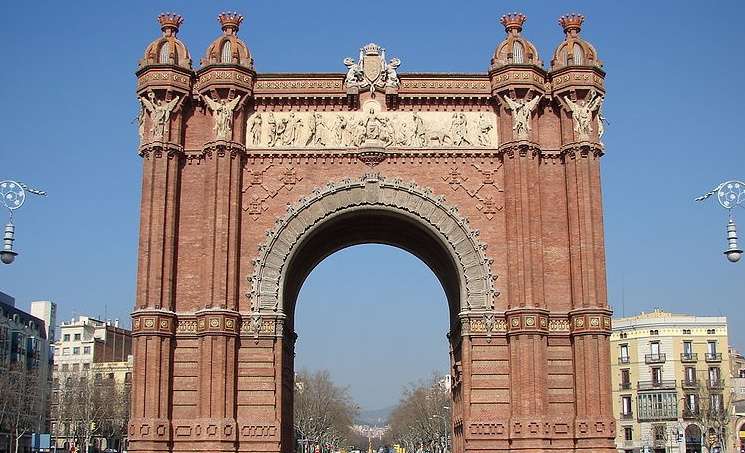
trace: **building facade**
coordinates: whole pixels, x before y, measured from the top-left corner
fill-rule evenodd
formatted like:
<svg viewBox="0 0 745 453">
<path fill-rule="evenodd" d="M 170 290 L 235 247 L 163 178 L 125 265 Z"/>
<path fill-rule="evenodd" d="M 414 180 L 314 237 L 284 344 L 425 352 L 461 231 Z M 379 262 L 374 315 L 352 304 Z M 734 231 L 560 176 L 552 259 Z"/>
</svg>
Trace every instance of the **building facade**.
<svg viewBox="0 0 745 453">
<path fill-rule="evenodd" d="M 521 34 L 526 18 L 522 13 L 502 16 L 506 36 L 485 59 L 482 73 L 398 73 L 405 60 L 376 44 L 349 43 L 350 56 L 332 73 L 258 73 L 248 45 L 237 36 L 243 17 L 233 12 L 218 15 L 222 31 L 207 48 L 198 68 L 193 66 L 188 47 L 176 36 L 183 19 L 171 13 L 159 16 L 162 33 L 145 50 L 136 73 L 141 110 L 139 131 L 143 174 L 137 296 L 133 314 L 134 366 L 130 452 L 290 452 L 293 448 L 294 315 L 297 296 L 306 276 L 321 259 L 349 245 L 383 242 L 409 251 L 424 261 L 440 279 L 448 299 L 454 452 L 613 452 L 615 429 L 608 366 L 611 322 L 607 301 L 600 179 L 603 126 L 599 112 L 605 94 L 603 66 L 595 48 L 580 34 L 584 16 L 562 16 L 551 61 L 545 66 L 536 47 Z"/>
<path fill-rule="evenodd" d="M 735 443 L 734 447 L 737 452 L 745 453 L 745 356 L 734 349 L 730 347 L 730 363 L 733 392 L 733 406 Z"/>
<path fill-rule="evenodd" d="M 14 298 L 4 293 L 0 293 L 0 375 L 9 376 L 12 371 L 25 373 L 34 377 L 24 382 L 23 389 L 33 401 L 24 401 L 25 410 L 33 412 L 33 420 L 28 427 L 29 434 L 20 441 L 20 452 L 29 447 L 31 432 L 42 433 L 48 432 L 48 408 L 50 391 L 51 365 L 50 349 L 47 337 L 47 326 L 43 320 L 16 307 Z M 0 426 L 0 452 L 9 451 L 11 446 L 9 443 L 11 436 L 3 430 L 8 426 Z M 6 423 L 13 409 L 17 409 L 18 400 L 2 401 L 15 407 L 4 407 Z M 6 381 L 0 389 L 0 392 L 11 392 L 5 386 L 11 383 Z M 7 393 L 2 397 L 8 397 Z"/>
<path fill-rule="evenodd" d="M 616 441 L 619 452 L 643 452 L 646 446 L 653 453 L 674 452 L 698 453 L 706 450 L 706 434 L 712 423 L 704 420 L 701 414 L 724 410 L 731 400 L 732 389 L 726 317 L 702 317 L 674 314 L 658 310 L 636 316 L 615 319 L 611 339 L 611 358 L 613 401 L 618 427 Z M 729 425 L 725 432 L 725 442 L 729 445 L 733 438 L 733 430 Z"/>
<path fill-rule="evenodd" d="M 133 367 L 131 331 L 119 327 L 118 321 L 102 321 L 85 315 L 59 324 L 59 336 L 54 344 L 53 393 L 51 404 L 51 431 L 54 445 L 59 449 L 83 448 L 85 442 L 97 451 L 109 448 L 121 449 L 126 444 L 126 424 L 129 408 L 129 391 Z"/>
</svg>

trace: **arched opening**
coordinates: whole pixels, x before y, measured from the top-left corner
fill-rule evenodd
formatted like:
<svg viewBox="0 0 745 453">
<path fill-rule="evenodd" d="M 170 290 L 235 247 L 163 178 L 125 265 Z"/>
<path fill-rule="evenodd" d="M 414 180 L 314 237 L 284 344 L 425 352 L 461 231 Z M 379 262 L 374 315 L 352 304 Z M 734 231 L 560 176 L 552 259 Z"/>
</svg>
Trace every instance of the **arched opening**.
<svg viewBox="0 0 745 453">
<path fill-rule="evenodd" d="M 159 61 L 158 59 L 159 64 L 169 64 L 170 62 L 169 58 L 170 56 L 170 45 L 167 41 L 161 46 L 159 54 Z"/>
<path fill-rule="evenodd" d="M 520 64 L 524 63 L 524 48 L 523 46 L 520 42 L 516 41 L 513 44 L 513 63 Z"/>
<path fill-rule="evenodd" d="M 312 427 L 308 420 L 313 411 L 308 409 L 312 402 L 302 384 L 308 377 L 327 370 L 335 385 L 347 389 L 357 413 L 357 427 L 380 428 L 391 422 L 399 430 L 406 424 L 391 418 L 404 395 L 404 389 L 413 386 L 420 389 L 429 384 L 435 372 L 438 379 L 449 374 L 449 345 L 445 334 L 448 330 L 448 311 L 444 289 L 432 271 L 420 260 L 405 250 L 382 244 L 365 244 L 348 247 L 329 256 L 316 266 L 302 285 L 298 298 L 294 324 L 298 336 L 295 347 L 295 410 L 296 441 L 302 445 L 309 442 L 301 434 L 305 427 Z M 366 450 L 368 443 L 349 429 L 349 445 Z M 450 406 L 449 393 L 444 389 L 436 394 L 444 404 L 428 409 L 443 409 Z M 379 430 L 371 441 L 374 449 L 389 443 Z M 443 423 L 449 423 L 449 417 L 443 417 Z"/>
<path fill-rule="evenodd" d="M 429 190 L 397 179 L 389 181 L 377 175 L 366 175 L 360 179 L 327 184 L 288 208 L 286 213 L 267 234 L 267 240 L 259 248 L 259 255 L 255 261 L 251 295 L 252 317 L 260 323 L 262 319 L 275 319 L 280 327 L 276 334 L 283 341 L 274 354 L 282 352 L 275 363 L 277 373 L 283 377 L 283 389 L 276 404 L 281 420 L 280 430 L 284 445 L 294 445 L 293 399 L 294 391 L 292 380 L 295 373 L 295 316 L 298 294 L 309 273 L 325 258 L 337 251 L 359 244 L 380 244 L 392 246 L 409 252 L 427 265 L 442 286 L 449 315 L 449 372 L 452 376 L 449 410 L 454 421 L 450 442 L 454 451 L 462 451 L 464 447 L 464 426 L 470 425 L 470 414 L 464 410 L 468 396 L 471 371 L 470 338 L 464 332 L 483 336 L 482 341 L 490 342 L 492 333 L 505 328 L 489 314 L 494 308 L 494 299 L 498 294 L 494 287 L 495 277 L 478 234 L 458 212 Z"/>
<path fill-rule="evenodd" d="M 573 54 L 573 64 L 576 65 L 583 65 L 584 63 L 584 53 L 582 48 L 578 43 L 574 43 L 572 52 Z"/>
<path fill-rule="evenodd" d="M 685 432 L 685 437 L 686 453 L 702 453 L 702 433 L 700 428 L 695 424 L 691 424 L 686 427 Z"/>
<path fill-rule="evenodd" d="M 231 42 L 227 39 L 223 44 L 221 50 L 221 63 L 231 63 L 232 55 L 231 46 Z"/>
<path fill-rule="evenodd" d="M 379 406 L 371 406 L 370 398 L 364 399 L 364 390 L 355 394 L 365 401 L 356 400 L 361 410 L 379 411 L 379 423 L 385 423 L 382 417 L 394 407 L 401 394 L 392 394 L 395 388 L 400 389 L 408 383 L 402 377 L 392 379 L 386 375 L 395 369 L 378 362 L 379 370 L 365 369 L 363 362 L 373 358 L 366 353 L 376 346 L 358 338 L 366 336 L 353 333 L 359 329 L 383 329 L 352 315 L 347 319 L 357 319 L 357 325 L 338 324 L 328 319 L 340 316 L 325 312 L 322 316 L 306 315 L 314 321 L 300 330 L 295 319 L 317 309 L 311 304 L 303 305 L 299 295 L 312 271 L 339 254 L 366 248 L 361 244 L 377 244 L 378 249 L 388 249 L 388 259 L 395 251 L 411 257 L 430 269 L 430 284 L 440 285 L 438 300 L 429 301 L 427 312 L 440 312 L 441 318 L 446 318 L 438 329 L 437 323 L 428 322 L 413 330 L 427 330 L 427 336 L 434 343 L 424 347 L 428 353 L 440 352 L 439 369 L 418 369 L 419 377 L 410 363 L 409 381 L 426 378 L 433 371 L 448 375 L 452 360 L 444 333 L 458 329 L 458 315 L 460 304 L 460 287 L 457 267 L 445 246 L 418 221 L 401 213 L 373 207 L 347 211 L 324 222 L 315 229 L 301 242 L 288 265 L 284 291 L 285 323 L 286 335 L 298 340 L 295 357 L 294 371 L 324 369 L 313 365 L 298 354 L 303 348 L 303 338 L 311 328 L 323 330 L 327 341 L 317 346 L 325 349 L 324 356 L 344 360 L 346 365 L 353 367 L 356 358 L 359 373 L 371 374 L 367 378 L 349 379 L 339 384 L 348 385 L 358 382 L 362 385 L 376 385 L 380 392 L 387 387 L 382 383 L 388 383 L 389 395 L 378 394 Z M 365 310 L 358 301 L 350 300 L 345 305 L 334 307 L 342 312 Z M 388 303 L 390 310 L 384 318 L 402 317 L 406 310 L 393 307 Z M 342 347 L 338 341 L 329 343 L 327 339 L 329 335 L 348 339 Z M 357 358 L 346 349 L 355 346 L 361 349 Z M 407 357 L 405 352 L 390 349 L 391 356 Z M 331 298 L 336 291 L 333 282 L 325 290 Z M 409 312 L 411 325 L 416 325 L 415 315 Z M 452 397 L 443 407 L 453 407 Z M 374 273 L 367 265 L 361 264 L 362 268 Z M 298 390 L 297 385 L 293 390 L 293 401 Z M 448 306 L 433 306 L 437 301 Z M 377 285 L 386 285 L 386 281 L 377 281 Z M 422 283 L 410 280 L 411 286 Z M 334 366 L 329 367 L 344 370 L 342 366 Z M 386 265 L 378 262 L 370 266 Z M 376 311 L 368 308 L 372 316 Z M 405 348 L 412 348 L 413 344 L 407 344 Z M 409 359 L 421 363 L 415 357 Z M 362 423 L 371 421 L 362 419 Z"/>
</svg>

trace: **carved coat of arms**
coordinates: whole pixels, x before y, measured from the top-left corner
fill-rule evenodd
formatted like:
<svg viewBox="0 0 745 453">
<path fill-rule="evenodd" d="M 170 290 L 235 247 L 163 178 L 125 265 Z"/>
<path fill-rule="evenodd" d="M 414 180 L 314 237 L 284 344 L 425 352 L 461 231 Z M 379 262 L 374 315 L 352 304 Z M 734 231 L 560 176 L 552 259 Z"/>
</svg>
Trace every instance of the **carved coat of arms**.
<svg viewBox="0 0 745 453">
<path fill-rule="evenodd" d="M 382 89 L 386 87 L 393 87 L 397 88 L 399 85 L 397 70 L 401 63 L 398 58 L 394 58 L 387 62 L 385 56 L 385 49 L 372 42 L 360 49 L 358 61 L 356 63 L 352 57 L 344 58 L 344 63 L 347 67 L 347 73 L 344 84 L 348 87 L 358 87 L 361 89 L 369 89 L 372 94 L 377 89 Z"/>
</svg>

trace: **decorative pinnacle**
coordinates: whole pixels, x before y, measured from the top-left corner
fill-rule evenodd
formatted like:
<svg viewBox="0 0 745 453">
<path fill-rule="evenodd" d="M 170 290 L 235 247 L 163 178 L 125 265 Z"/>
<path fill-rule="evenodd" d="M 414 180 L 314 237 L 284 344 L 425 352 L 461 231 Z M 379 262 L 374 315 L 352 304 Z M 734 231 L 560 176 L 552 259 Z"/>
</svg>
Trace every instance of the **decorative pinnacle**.
<svg viewBox="0 0 745 453">
<path fill-rule="evenodd" d="M 236 12 L 223 12 L 218 15 L 218 19 L 221 24 L 223 31 L 237 33 L 240 25 L 243 19 L 243 16 Z"/>
<path fill-rule="evenodd" d="M 165 35 L 174 34 L 178 33 L 180 25 L 183 23 L 183 17 L 175 13 L 169 13 L 165 12 L 167 13 L 162 13 L 156 18 L 161 25 L 161 29 Z"/>
<path fill-rule="evenodd" d="M 563 27 L 565 34 L 575 33 L 579 33 L 581 29 L 582 24 L 585 18 L 582 14 L 572 13 L 559 17 L 559 24 Z"/>
<path fill-rule="evenodd" d="M 514 13 L 504 15 L 500 18 L 500 22 L 504 25 L 505 31 L 509 33 L 514 30 L 517 34 L 521 31 L 523 25 L 527 19 L 525 15 L 521 13 L 513 12 Z"/>
</svg>

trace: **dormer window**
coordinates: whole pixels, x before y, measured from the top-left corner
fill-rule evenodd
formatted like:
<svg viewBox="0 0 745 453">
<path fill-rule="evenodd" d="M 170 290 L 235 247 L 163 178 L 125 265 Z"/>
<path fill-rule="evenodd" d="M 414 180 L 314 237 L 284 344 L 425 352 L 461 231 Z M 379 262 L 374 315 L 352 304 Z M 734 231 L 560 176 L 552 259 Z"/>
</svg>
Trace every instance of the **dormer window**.
<svg viewBox="0 0 745 453">
<path fill-rule="evenodd" d="M 573 55 L 573 64 L 576 65 L 583 65 L 584 63 L 584 53 L 582 48 L 578 43 L 574 43 L 572 51 Z"/>
<path fill-rule="evenodd" d="M 232 54 L 231 47 L 231 42 L 227 39 L 222 46 L 221 53 L 221 57 L 220 62 L 223 63 L 231 63 Z"/>
<path fill-rule="evenodd" d="M 524 48 L 523 46 L 520 42 L 516 41 L 513 44 L 513 63 L 519 64 L 523 64 L 524 62 Z"/>
<path fill-rule="evenodd" d="M 169 64 L 170 44 L 167 42 L 161 46 L 158 60 L 159 64 Z"/>
</svg>

